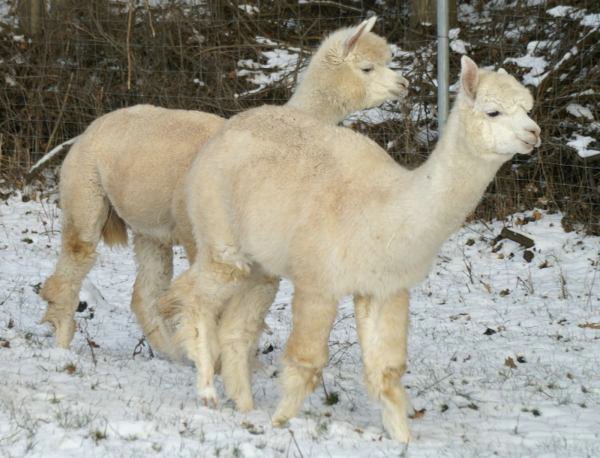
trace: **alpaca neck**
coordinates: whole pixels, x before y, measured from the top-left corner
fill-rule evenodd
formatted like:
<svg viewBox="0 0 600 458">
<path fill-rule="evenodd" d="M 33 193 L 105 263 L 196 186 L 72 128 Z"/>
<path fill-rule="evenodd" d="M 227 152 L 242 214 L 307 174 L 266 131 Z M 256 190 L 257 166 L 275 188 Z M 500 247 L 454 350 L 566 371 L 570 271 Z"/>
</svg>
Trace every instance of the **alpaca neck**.
<svg viewBox="0 0 600 458">
<path fill-rule="evenodd" d="M 320 90 L 306 82 L 300 85 L 286 105 L 302 110 L 318 120 L 331 125 L 335 125 L 342 121 L 349 113 L 348 109 L 341 101 L 336 99 L 334 90 L 328 91 Z"/>
<path fill-rule="evenodd" d="M 423 236 L 438 240 L 440 244 L 460 226 L 469 213 L 473 211 L 480 200 L 485 190 L 506 158 L 501 156 L 496 157 L 484 156 L 478 151 L 470 136 L 460 125 L 460 110 L 453 110 L 448 120 L 445 132 L 428 160 L 420 167 L 413 172 L 413 195 L 421 200 Z"/>
</svg>

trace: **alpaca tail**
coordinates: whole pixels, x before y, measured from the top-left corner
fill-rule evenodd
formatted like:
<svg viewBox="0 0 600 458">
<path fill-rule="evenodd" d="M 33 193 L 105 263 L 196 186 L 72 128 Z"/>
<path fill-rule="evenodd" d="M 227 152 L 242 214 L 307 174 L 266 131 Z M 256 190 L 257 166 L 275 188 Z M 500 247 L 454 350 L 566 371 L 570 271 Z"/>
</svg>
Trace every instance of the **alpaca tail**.
<svg viewBox="0 0 600 458">
<path fill-rule="evenodd" d="M 43 166 L 55 156 L 59 153 L 63 151 L 65 147 L 71 145 L 77 141 L 81 136 L 77 136 L 62 143 L 51 150 L 47 153 L 31 167 L 27 175 L 31 177 L 39 171 L 40 171 Z"/>
<path fill-rule="evenodd" d="M 103 242 L 109 246 L 126 246 L 128 242 L 127 228 L 124 221 L 116 212 L 111 205 L 109 208 L 108 216 L 104 224 L 102 231 Z"/>
</svg>

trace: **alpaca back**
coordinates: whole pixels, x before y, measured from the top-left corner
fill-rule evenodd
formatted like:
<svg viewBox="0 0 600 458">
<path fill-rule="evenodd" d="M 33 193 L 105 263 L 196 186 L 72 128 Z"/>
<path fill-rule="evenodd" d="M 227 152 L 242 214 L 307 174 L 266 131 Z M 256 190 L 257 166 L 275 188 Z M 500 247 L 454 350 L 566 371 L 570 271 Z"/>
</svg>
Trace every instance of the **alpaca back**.
<svg viewBox="0 0 600 458">
<path fill-rule="evenodd" d="M 116 213 L 113 219 L 118 224 L 105 226 L 107 235 L 120 233 L 117 217 L 126 222 L 134 232 L 149 235 L 165 242 L 173 242 L 173 229 L 176 223 L 172 210 L 173 195 L 202 145 L 222 126 L 223 119 L 212 114 L 194 111 L 166 109 L 147 105 L 140 105 L 114 111 L 94 121 L 83 134 L 70 154 L 72 161 L 80 166 L 93 167 L 109 202 Z"/>
</svg>

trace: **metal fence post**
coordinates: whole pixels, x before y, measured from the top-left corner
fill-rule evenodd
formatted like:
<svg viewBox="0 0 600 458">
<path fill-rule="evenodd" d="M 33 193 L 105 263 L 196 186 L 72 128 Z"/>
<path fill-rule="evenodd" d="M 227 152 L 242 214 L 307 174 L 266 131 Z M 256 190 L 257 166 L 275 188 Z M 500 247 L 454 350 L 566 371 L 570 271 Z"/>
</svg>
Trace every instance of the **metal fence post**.
<svg viewBox="0 0 600 458">
<path fill-rule="evenodd" d="M 437 0 L 437 69 L 438 91 L 437 97 L 438 103 L 438 138 L 441 137 L 448 115 L 448 110 L 449 74 L 449 49 L 448 26 L 449 19 L 448 0 Z"/>
</svg>

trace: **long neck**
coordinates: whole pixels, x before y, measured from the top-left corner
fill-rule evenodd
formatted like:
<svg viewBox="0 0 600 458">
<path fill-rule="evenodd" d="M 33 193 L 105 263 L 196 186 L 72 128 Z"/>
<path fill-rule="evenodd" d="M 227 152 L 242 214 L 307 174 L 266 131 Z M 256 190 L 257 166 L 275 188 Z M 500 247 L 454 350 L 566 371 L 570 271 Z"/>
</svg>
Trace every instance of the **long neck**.
<svg viewBox="0 0 600 458">
<path fill-rule="evenodd" d="M 337 99 L 334 91 L 323 91 L 311 84 L 312 78 L 312 74 L 309 80 L 305 80 L 297 89 L 286 105 L 299 109 L 309 114 L 319 120 L 330 125 L 335 125 L 342 121 L 349 113 L 347 108 L 341 101 Z"/>
<path fill-rule="evenodd" d="M 461 126 L 460 111 L 455 108 L 449 117 L 445 132 L 428 160 L 420 167 L 413 171 L 411 183 L 412 193 L 419 202 L 422 210 L 422 216 L 416 218 L 421 224 L 417 231 L 425 238 L 441 243 L 460 226 L 469 213 L 473 211 L 480 200 L 485 190 L 506 158 L 485 156 L 477 149 L 470 136 Z"/>
</svg>

